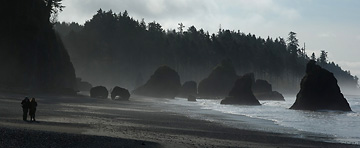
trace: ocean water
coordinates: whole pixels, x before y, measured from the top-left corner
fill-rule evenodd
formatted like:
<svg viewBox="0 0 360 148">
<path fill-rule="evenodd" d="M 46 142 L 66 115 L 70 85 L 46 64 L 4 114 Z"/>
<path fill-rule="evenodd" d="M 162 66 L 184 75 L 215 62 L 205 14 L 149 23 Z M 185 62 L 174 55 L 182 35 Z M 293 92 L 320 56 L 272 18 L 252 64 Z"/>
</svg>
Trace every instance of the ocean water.
<svg viewBox="0 0 360 148">
<path fill-rule="evenodd" d="M 183 114 L 191 118 L 205 120 L 221 124 L 227 126 L 243 129 L 247 129 L 284 134 L 289 136 L 314 140 L 332 142 L 337 142 L 353 144 L 360 144 L 360 96 L 345 96 L 349 103 L 353 111 L 354 112 L 328 111 L 317 112 L 313 111 L 308 111 L 292 110 L 288 109 L 295 101 L 295 95 L 293 96 L 285 96 L 285 101 L 260 101 L 261 106 L 222 105 L 220 103 L 221 100 L 216 100 L 198 99 L 197 102 L 188 102 L 187 99 L 181 98 L 176 98 L 165 102 L 166 106 L 164 110 Z"/>
</svg>

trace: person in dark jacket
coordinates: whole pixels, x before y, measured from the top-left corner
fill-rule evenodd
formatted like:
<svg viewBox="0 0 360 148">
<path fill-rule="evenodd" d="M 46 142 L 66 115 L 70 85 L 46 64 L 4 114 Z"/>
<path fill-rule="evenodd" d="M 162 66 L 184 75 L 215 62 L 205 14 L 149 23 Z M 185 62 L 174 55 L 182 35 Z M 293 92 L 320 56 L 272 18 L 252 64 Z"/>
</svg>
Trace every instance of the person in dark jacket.
<svg viewBox="0 0 360 148">
<path fill-rule="evenodd" d="M 32 98 L 30 101 L 29 114 L 31 119 L 29 120 L 32 121 L 36 121 L 35 118 L 35 114 L 37 105 L 37 101 L 36 103 L 35 98 Z"/>
<path fill-rule="evenodd" d="M 26 121 L 27 121 L 27 114 L 29 110 L 30 104 L 29 98 L 27 97 L 24 98 L 26 99 L 23 99 L 21 103 L 23 111 L 23 120 Z"/>
</svg>

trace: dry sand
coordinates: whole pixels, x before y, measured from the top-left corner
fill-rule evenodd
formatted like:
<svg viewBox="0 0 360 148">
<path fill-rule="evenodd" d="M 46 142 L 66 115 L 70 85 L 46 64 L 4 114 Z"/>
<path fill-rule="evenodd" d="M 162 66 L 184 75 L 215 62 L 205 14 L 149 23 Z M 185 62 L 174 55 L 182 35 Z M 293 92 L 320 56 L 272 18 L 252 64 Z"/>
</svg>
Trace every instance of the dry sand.
<svg viewBox="0 0 360 148">
<path fill-rule="evenodd" d="M 37 122 L 28 122 L 22 121 L 22 110 L 20 104 L 25 95 L 7 94 L 0 94 L 0 147 L 172 147 L 261 147 L 348 147 L 360 147 L 357 145 L 351 145 L 336 143 L 321 142 L 295 138 L 279 134 L 237 129 L 223 126 L 219 124 L 207 121 L 191 119 L 181 115 L 164 111 L 156 106 L 151 102 L 140 97 L 133 97 L 128 101 L 119 101 L 96 99 L 85 97 L 67 97 L 36 95 L 38 106 L 36 116 Z"/>
</svg>

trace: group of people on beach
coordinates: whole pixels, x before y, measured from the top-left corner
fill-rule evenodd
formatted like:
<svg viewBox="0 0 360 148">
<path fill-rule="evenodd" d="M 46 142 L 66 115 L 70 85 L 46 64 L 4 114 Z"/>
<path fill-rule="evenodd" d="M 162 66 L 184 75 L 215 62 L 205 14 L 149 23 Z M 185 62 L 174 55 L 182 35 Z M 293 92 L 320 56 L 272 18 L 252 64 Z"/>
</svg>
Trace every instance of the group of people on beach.
<svg viewBox="0 0 360 148">
<path fill-rule="evenodd" d="M 23 120 L 26 121 L 27 121 L 27 115 L 29 112 L 30 120 L 31 121 L 36 121 L 35 118 L 35 114 L 37 105 L 37 101 L 36 103 L 35 98 L 32 98 L 30 101 L 28 97 L 25 97 L 25 98 L 21 103 L 23 111 Z"/>
</svg>

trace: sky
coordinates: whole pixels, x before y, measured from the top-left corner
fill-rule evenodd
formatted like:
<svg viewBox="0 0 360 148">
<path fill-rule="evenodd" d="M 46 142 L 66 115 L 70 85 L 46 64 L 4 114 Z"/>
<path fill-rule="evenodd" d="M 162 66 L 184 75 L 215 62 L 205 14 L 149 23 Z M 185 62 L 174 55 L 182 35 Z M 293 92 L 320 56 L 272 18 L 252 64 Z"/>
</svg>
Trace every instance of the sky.
<svg viewBox="0 0 360 148">
<path fill-rule="evenodd" d="M 360 8 L 360 0 L 255 0 L 63 0 L 63 4 L 65 8 L 58 16 L 59 21 L 83 23 L 90 19 L 100 8 L 105 11 L 111 10 L 116 13 L 123 12 L 127 10 L 130 16 L 137 20 L 143 19 L 147 22 L 155 21 L 161 24 L 164 30 L 177 28 L 179 23 L 183 23 L 186 28 L 194 25 L 197 29 L 201 28 L 212 33 L 217 32 L 219 28 L 244 32 L 254 34 L 263 38 L 269 37 L 274 38 L 281 37 L 286 39 L 290 31 L 296 32 L 302 48 L 306 43 L 306 51 L 309 56 L 314 52 L 317 58 L 320 54 L 320 50 L 324 50 L 328 52 L 328 60 L 333 61 L 341 66 L 344 70 L 350 70 L 352 74 L 360 76 L 360 47 L 356 45 L 360 42 Z"/>
</svg>

